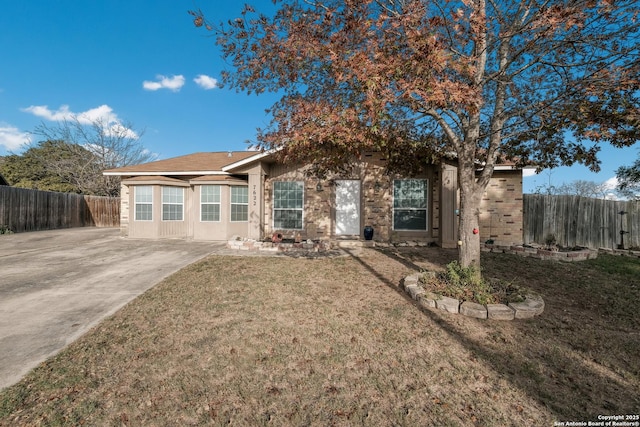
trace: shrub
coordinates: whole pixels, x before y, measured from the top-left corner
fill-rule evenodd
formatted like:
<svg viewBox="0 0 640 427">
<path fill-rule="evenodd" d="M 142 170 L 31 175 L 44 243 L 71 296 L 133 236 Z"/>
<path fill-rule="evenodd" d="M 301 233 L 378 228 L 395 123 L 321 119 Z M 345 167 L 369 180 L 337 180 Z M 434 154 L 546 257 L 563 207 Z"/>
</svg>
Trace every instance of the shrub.
<svg viewBox="0 0 640 427">
<path fill-rule="evenodd" d="M 10 228 L 9 226 L 4 225 L 0 225 L 0 235 L 3 234 L 12 234 L 13 232 Z"/>
<path fill-rule="evenodd" d="M 457 299 L 463 301 L 469 301 L 485 305 L 495 303 L 519 302 L 524 300 L 524 292 L 518 287 L 510 283 L 495 279 L 488 280 L 483 278 L 480 273 L 479 268 L 475 266 L 463 267 L 456 260 L 446 265 L 446 271 L 433 275 L 423 275 L 422 280 L 428 290 L 437 294 Z"/>
</svg>

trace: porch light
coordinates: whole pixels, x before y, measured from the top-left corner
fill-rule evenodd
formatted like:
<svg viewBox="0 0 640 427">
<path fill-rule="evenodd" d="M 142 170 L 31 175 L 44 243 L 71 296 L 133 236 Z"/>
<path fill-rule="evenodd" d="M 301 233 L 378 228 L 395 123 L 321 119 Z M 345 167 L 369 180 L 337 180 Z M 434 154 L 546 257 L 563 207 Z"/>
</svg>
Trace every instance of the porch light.
<svg viewBox="0 0 640 427">
<path fill-rule="evenodd" d="M 322 192 L 323 190 L 323 186 L 321 182 L 319 180 L 316 186 L 316 191 L 318 192 Z"/>
</svg>

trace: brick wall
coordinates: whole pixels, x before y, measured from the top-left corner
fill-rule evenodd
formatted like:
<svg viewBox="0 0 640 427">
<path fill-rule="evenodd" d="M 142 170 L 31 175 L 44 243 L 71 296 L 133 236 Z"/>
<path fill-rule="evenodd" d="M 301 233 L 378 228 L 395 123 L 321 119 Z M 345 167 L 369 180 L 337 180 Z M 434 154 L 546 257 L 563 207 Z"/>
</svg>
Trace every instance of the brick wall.
<svg viewBox="0 0 640 427">
<path fill-rule="evenodd" d="M 362 181 L 362 187 L 363 203 L 362 208 L 364 225 L 374 227 L 374 240 L 388 241 L 391 238 L 392 230 L 391 224 L 392 220 L 393 186 L 392 181 L 389 176 L 385 174 L 386 159 L 379 153 L 364 154 L 364 161 L 360 169 L 360 173 Z"/>
<path fill-rule="evenodd" d="M 491 239 L 497 244 L 509 245 L 514 244 L 523 244 L 523 210 L 522 173 L 519 169 L 514 171 L 496 171 L 483 196 L 479 215 L 480 223 L 480 235 L 481 243 Z"/>
<path fill-rule="evenodd" d="M 355 179 L 361 181 L 361 231 L 366 226 L 371 226 L 375 229 L 374 240 L 385 241 L 405 241 L 409 240 L 426 241 L 433 241 L 438 234 L 438 180 L 435 166 L 430 167 L 418 178 L 428 178 L 430 187 L 429 230 L 421 232 L 392 231 L 393 179 L 401 176 L 391 176 L 385 172 L 386 160 L 380 153 L 368 153 L 363 156 L 363 161 L 354 166 L 351 172 L 333 179 Z M 270 166 L 265 186 L 265 208 L 264 212 L 265 238 L 276 232 L 282 232 L 286 238 L 298 233 L 287 230 L 273 230 L 272 207 L 273 181 L 292 180 L 304 182 L 304 230 L 299 231 L 302 239 L 333 238 L 335 229 L 335 189 L 332 178 L 321 180 L 306 176 L 305 170 L 291 166 L 274 164 Z M 316 187 L 320 184 L 321 191 Z"/>
</svg>

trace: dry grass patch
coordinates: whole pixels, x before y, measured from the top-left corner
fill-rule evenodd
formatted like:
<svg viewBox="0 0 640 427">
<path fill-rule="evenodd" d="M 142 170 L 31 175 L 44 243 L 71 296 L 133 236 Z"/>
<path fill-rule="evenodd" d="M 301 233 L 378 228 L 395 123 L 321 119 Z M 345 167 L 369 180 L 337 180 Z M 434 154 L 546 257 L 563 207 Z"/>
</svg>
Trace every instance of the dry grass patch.
<svg viewBox="0 0 640 427">
<path fill-rule="evenodd" d="M 22 382 L 0 393 L 0 425 L 352 425 L 439 425 L 444 426 L 551 425 L 554 420 L 583 418 L 598 413 L 629 413 L 640 406 L 636 391 L 639 383 L 637 317 L 625 317 L 629 310 L 614 304 L 586 306 L 596 301 L 572 299 L 584 293 L 584 276 L 568 287 L 555 264 L 530 260 L 531 276 L 511 277 L 523 260 L 488 256 L 484 261 L 492 276 L 525 281 L 544 296 L 548 307 L 544 315 L 531 321 L 491 322 L 421 310 L 397 287 L 403 277 L 421 267 L 442 268 L 456 254 L 430 248 L 403 252 L 364 250 L 357 256 L 308 260 L 283 257 L 211 257 L 187 267 L 159 284 L 28 375 Z M 567 275 L 588 275 L 596 281 L 615 276 L 611 271 L 595 277 L 598 265 L 576 267 L 567 265 Z M 638 282 L 620 294 L 638 299 Z M 591 317 L 595 327 L 586 332 L 582 315 Z"/>
</svg>

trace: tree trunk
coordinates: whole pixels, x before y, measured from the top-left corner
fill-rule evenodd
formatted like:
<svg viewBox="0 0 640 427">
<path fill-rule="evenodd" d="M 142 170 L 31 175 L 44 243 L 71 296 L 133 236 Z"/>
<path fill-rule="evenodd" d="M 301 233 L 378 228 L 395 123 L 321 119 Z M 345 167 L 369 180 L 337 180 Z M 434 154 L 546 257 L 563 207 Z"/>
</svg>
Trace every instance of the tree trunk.
<svg viewBox="0 0 640 427">
<path fill-rule="evenodd" d="M 480 205 L 485 188 L 478 188 L 475 178 L 475 168 L 473 164 L 469 165 L 461 162 L 458 169 L 458 180 L 460 188 L 459 240 L 459 261 L 462 267 L 477 267 L 479 273 L 480 265 L 480 248 L 479 217 Z"/>
</svg>

